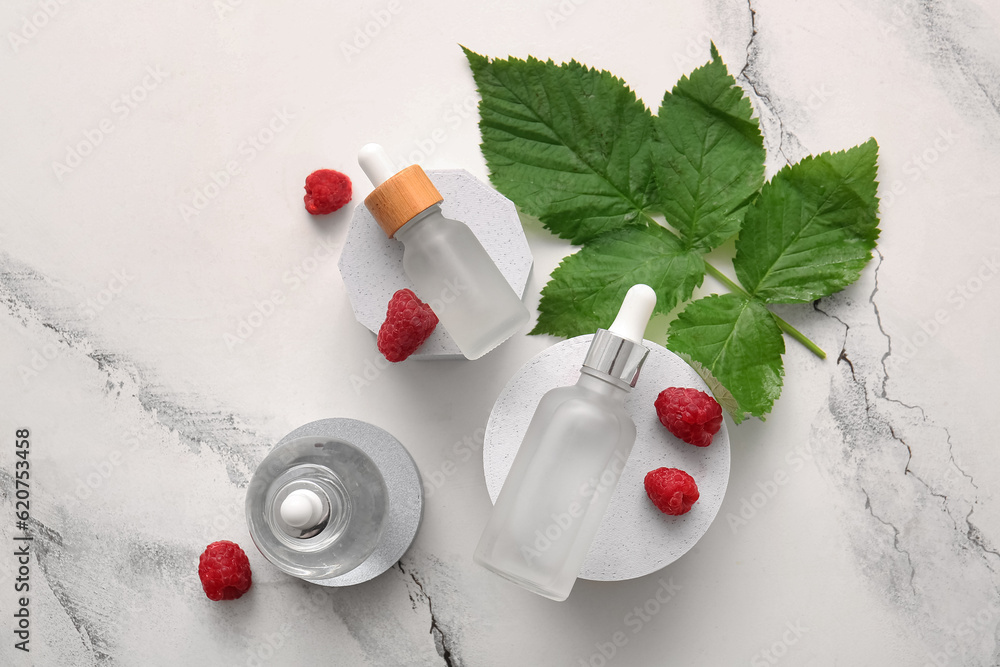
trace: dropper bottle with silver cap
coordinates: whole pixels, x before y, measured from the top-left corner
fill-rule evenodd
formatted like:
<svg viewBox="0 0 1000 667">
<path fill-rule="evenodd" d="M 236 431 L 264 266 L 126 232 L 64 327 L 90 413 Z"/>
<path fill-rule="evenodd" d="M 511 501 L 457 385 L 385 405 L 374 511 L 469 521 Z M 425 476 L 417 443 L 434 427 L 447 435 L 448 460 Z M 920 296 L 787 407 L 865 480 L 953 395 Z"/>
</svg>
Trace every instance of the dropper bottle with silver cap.
<svg viewBox="0 0 1000 667">
<path fill-rule="evenodd" d="M 359 163 L 375 187 L 364 203 L 387 236 L 401 241 L 404 247 L 403 267 L 418 297 L 429 304 L 464 356 L 469 359 L 479 358 L 504 341 L 529 321 L 530 314 L 473 232 L 465 223 L 443 217 L 439 206 L 443 198 L 420 166 L 412 165 L 397 172 L 382 147 L 376 144 L 368 144 L 359 151 Z"/>
<path fill-rule="evenodd" d="M 555 600 L 565 600 L 569 595 L 596 534 L 636 438 L 636 426 L 624 406 L 624 398 L 635 385 L 649 350 L 642 345 L 643 333 L 657 299 L 651 287 L 641 284 L 631 287 L 614 322 L 608 330 L 599 329 L 593 338 L 577 384 L 548 391 L 539 402 L 474 555 L 475 562 L 531 591 Z"/>
</svg>

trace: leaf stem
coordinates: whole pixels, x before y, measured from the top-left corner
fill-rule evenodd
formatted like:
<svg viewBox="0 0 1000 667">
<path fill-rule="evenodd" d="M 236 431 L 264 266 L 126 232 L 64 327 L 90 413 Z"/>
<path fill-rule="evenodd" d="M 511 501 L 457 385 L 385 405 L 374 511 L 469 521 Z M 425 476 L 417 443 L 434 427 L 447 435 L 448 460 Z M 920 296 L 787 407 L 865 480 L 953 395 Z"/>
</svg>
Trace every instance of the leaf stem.
<svg viewBox="0 0 1000 667">
<path fill-rule="evenodd" d="M 822 349 L 801 332 L 772 311 L 772 315 L 775 319 L 780 329 L 802 344 L 808 349 L 821 359 L 825 359 L 827 355 Z M 750 294 L 744 289 L 715 267 L 706 260 L 705 264 L 707 272 L 726 286 L 729 290 L 746 298 L 750 298 Z"/>
<path fill-rule="evenodd" d="M 801 332 L 772 311 L 770 311 L 780 329 L 802 344 L 821 359 L 825 359 L 827 355 L 824 351 Z M 703 261 L 708 273 L 725 285 L 731 291 L 749 299 L 751 295 L 743 288 L 706 260 Z M 647 224 L 654 225 L 661 224 L 643 210 L 642 214 Z"/>
<path fill-rule="evenodd" d="M 750 294 L 740 286 L 706 260 L 704 262 L 708 273 L 721 282 L 731 291 L 736 293 L 746 298 L 750 298 Z"/>
</svg>

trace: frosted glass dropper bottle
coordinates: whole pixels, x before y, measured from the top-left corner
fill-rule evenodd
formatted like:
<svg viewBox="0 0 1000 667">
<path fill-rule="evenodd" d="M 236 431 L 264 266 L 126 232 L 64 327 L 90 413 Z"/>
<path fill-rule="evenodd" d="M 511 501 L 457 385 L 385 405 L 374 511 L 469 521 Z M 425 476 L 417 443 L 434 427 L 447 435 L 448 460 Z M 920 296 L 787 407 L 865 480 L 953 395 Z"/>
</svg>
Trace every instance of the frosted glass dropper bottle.
<svg viewBox="0 0 1000 667">
<path fill-rule="evenodd" d="M 650 286 L 639 284 L 630 288 L 614 322 L 608 330 L 599 329 L 593 339 L 576 385 L 549 390 L 541 399 L 508 474 L 474 555 L 475 562 L 535 593 L 558 601 L 567 599 L 599 527 L 636 438 L 636 426 L 624 406 L 624 398 L 634 386 L 649 350 L 642 345 L 644 331 L 657 299 Z"/>
<path fill-rule="evenodd" d="M 366 144 L 359 153 L 359 163 L 375 187 L 364 203 L 385 233 L 404 243 L 403 269 L 414 284 L 416 295 L 429 304 L 464 356 L 469 359 L 479 358 L 508 338 L 530 320 L 529 313 L 473 232 L 464 223 L 443 217 L 439 205 L 444 199 L 418 164 L 397 172 L 382 147 L 376 144 Z"/>
</svg>

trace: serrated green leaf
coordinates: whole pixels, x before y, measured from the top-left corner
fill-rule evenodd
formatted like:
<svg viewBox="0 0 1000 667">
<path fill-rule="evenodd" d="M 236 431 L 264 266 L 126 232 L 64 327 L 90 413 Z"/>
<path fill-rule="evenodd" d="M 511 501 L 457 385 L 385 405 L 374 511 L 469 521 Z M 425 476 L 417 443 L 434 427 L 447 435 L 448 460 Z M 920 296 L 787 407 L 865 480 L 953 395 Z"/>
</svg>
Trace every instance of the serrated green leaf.
<svg viewBox="0 0 1000 667">
<path fill-rule="evenodd" d="M 740 415 L 741 420 L 745 412 L 741 410 L 738 402 L 729 390 L 699 362 L 695 360 L 688 355 L 683 353 L 677 353 L 681 358 L 693 368 L 706 383 L 717 402 L 732 416 Z"/>
<path fill-rule="evenodd" d="M 669 311 L 701 282 L 706 264 L 700 255 L 739 232 L 734 268 L 744 288 L 725 279 L 737 294 L 714 295 L 690 304 L 670 326 L 667 345 L 690 362 L 737 421 L 767 414 L 782 390 L 784 340 L 778 325 L 805 339 L 766 308 L 765 302 L 809 301 L 832 293 L 856 280 L 878 238 L 876 183 L 877 144 L 873 140 L 848 151 L 808 158 L 779 172 L 762 190 L 764 145 L 749 102 L 712 45 L 712 60 L 685 77 L 665 96 L 655 119 L 622 80 L 574 61 L 560 65 L 531 58 L 491 60 L 465 49 L 480 94 L 482 147 L 495 187 L 557 234 L 585 247 L 558 266 L 542 293 L 539 322 L 534 331 L 569 337 L 610 324 L 627 289 L 637 281 L 652 285 L 659 295 L 658 312 Z M 661 212 L 680 237 L 650 220 L 653 212 Z"/>
<path fill-rule="evenodd" d="M 677 229 L 688 248 L 712 249 L 738 232 L 748 203 L 763 184 L 765 152 L 761 133 L 750 102 L 728 71 L 713 44 L 711 61 L 680 80 L 671 91 L 665 94 L 656 119 L 652 152 L 658 189 L 658 206 L 671 226 Z"/>
<path fill-rule="evenodd" d="M 865 143 L 845 151 L 808 157 L 778 172 L 748 209 L 736 246 L 735 271 L 742 285 L 755 296 L 767 302 L 808 302 L 831 294 L 854 282 L 870 258 L 878 236 L 877 160 L 878 146 L 873 138 Z"/>
<path fill-rule="evenodd" d="M 539 320 L 532 334 L 545 333 L 568 337 L 594 332 L 598 328 L 607 328 L 613 321 L 629 288 L 638 283 L 646 283 L 657 293 L 657 303 L 654 312 L 667 313 L 680 301 L 690 298 L 694 288 L 701 284 L 704 273 L 704 263 L 700 252 L 684 249 L 679 239 L 671 232 L 658 225 L 646 227 L 631 227 L 602 235 L 562 262 L 556 269 L 542 292 Z"/>
<path fill-rule="evenodd" d="M 782 335 L 772 315 L 761 302 L 734 294 L 708 296 L 693 302 L 683 310 L 669 328 L 667 347 L 696 361 L 728 390 L 739 405 L 739 410 L 731 415 L 738 424 L 748 415 L 762 417 L 768 413 L 781 391 L 783 371 L 782 356 L 785 348 Z"/>
<path fill-rule="evenodd" d="M 605 71 L 591 69 L 575 61 L 560 65 L 529 57 L 526 61 L 514 58 L 490 60 L 463 47 L 482 99 L 479 106 L 482 149 L 494 186 L 527 213 L 538 217 L 549 230 L 579 245 L 605 232 L 645 222 L 642 214 L 655 194 L 650 156 L 651 113 L 622 80 Z"/>
</svg>

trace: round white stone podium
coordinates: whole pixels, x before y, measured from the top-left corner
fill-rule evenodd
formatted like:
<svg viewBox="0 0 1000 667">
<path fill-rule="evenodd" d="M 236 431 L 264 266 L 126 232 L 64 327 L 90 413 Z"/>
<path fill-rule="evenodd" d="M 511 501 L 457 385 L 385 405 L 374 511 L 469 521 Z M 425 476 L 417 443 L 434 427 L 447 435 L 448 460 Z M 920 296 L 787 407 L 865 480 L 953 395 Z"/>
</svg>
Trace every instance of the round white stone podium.
<svg viewBox="0 0 1000 667">
<path fill-rule="evenodd" d="M 650 350 L 636 385 L 624 402 L 637 427 L 637 438 L 581 572 L 580 578 L 601 581 L 626 580 L 646 575 L 665 567 L 690 550 L 709 528 L 721 506 L 728 483 L 730 464 L 730 441 L 725 421 L 709 447 L 695 447 L 676 438 L 659 421 L 653 404 L 659 392 L 668 387 L 692 387 L 710 393 L 706 384 L 690 365 L 668 349 L 647 340 L 643 342 Z M 593 335 L 586 335 L 559 342 L 526 362 L 509 381 L 497 399 L 486 427 L 483 452 L 485 478 L 491 500 L 495 502 L 540 399 L 548 390 L 575 383 Z M 678 468 L 690 474 L 698 485 L 700 497 L 688 513 L 677 517 L 663 514 L 649 501 L 643 485 L 646 473 L 659 467 Z"/>
</svg>

